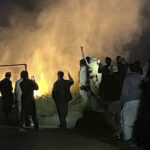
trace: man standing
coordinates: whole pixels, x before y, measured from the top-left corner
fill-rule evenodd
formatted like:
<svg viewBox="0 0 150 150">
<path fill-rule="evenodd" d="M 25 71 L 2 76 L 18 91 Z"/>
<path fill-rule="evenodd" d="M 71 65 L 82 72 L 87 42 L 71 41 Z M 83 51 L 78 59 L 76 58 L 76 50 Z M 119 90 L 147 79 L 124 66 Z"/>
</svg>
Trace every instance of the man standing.
<svg viewBox="0 0 150 150">
<path fill-rule="evenodd" d="M 31 81 L 28 77 L 28 73 L 27 71 L 23 71 L 22 76 L 23 80 L 20 84 L 21 92 L 22 90 L 21 101 L 22 105 L 21 114 L 20 124 L 20 128 L 23 128 L 24 120 L 25 122 L 25 117 L 29 116 L 30 114 L 32 117 L 32 121 L 33 119 L 35 129 L 38 130 L 39 126 L 38 127 L 38 122 L 37 117 L 35 103 L 34 99 L 34 95 L 33 91 L 36 90 L 38 90 L 38 86 L 36 82 L 32 80 Z"/>
<path fill-rule="evenodd" d="M 16 101 L 19 114 L 20 117 L 21 114 L 21 98 L 22 92 L 20 86 L 20 84 L 23 80 L 22 76 L 23 78 L 23 70 L 20 75 L 20 79 L 16 81 L 15 88 L 15 99 Z"/>
<path fill-rule="evenodd" d="M 87 71 L 87 67 L 86 63 L 84 59 L 83 59 L 81 60 L 80 61 L 80 66 L 79 77 L 79 81 L 80 95 L 81 95 L 83 100 L 86 102 L 88 101 L 87 88 L 87 82 L 88 78 L 87 80 L 88 76 Z"/>
<path fill-rule="evenodd" d="M 112 90 L 110 84 L 111 84 L 111 80 L 110 76 L 111 72 L 110 67 L 111 69 L 111 63 L 112 61 L 110 57 L 106 57 L 105 60 L 106 65 L 102 66 L 100 64 L 98 71 L 100 73 L 102 73 L 102 81 L 100 85 L 99 95 L 101 96 L 102 100 L 106 101 L 110 101 L 111 97 L 110 93 Z"/>
<path fill-rule="evenodd" d="M 20 75 L 20 79 L 16 81 L 15 88 L 15 92 L 14 93 L 15 97 L 15 101 L 17 106 L 18 112 L 18 116 L 20 120 L 21 118 L 21 111 L 22 107 L 21 100 L 22 90 L 21 92 L 20 84 L 23 80 L 24 71 L 22 71 Z M 30 126 L 30 122 L 28 114 L 25 118 L 25 126 Z"/>
<path fill-rule="evenodd" d="M 68 103 L 72 98 L 72 94 L 71 96 L 70 89 L 71 85 L 75 84 L 74 83 L 74 82 L 69 72 L 68 75 L 69 80 L 64 80 L 64 73 L 61 71 L 60 71 L 57 73 L 58 79 L 54 84 L 52 92 L 52 96 L 56 104 L 56 106 L 60 122 L 60 127 L 65 129 L 66 127 L 67 129 L 66 120 L 66 119 L 68 111 Z"/>
<path fill-rule="evenodd" d="M 136 143 L 141 149 L 145 150 L 149 150 L 150 148 L 150 117 L 150 60 L 147 65 L 148 65 L 147 71 L 145 70 L 147 72 L 144 78 L 143 78 L 141 86 L 142 90 L 142 96 L 139 109 L 137 121 L 136 120 L 134 131 L 134 139 Z"/>
<path fill-rule="evenodd" d="M 111 70 L 110 72 L 111 64 L 112 61 L 110 57 L 106 57 L 105 60 L 106 65 L 102 67 L 100 63 L 100 65 L 98 69 L 98 72 L 101 73 L 102 73 L 102 77 L 105 78 L 107 78 L 110 74 Z"/>
<path fill-rule="evenodd" d="M 133 131 L 134 124 L 137 118 L 138 110 L 140 102 L 141 96 L 142 91 L 140 87 L 141 83 L 141 79 L 142 79 L 140 74 L 138 73 L 138 69 L 135 64 L 131 64 L 130 63 L 129 68 L 131 72 L 132 73 L 127 74 L 126 78 L 125 78 L 122 90 L 121 99 L 121 100 L 123 103 L 123 107 L 121 113 L 121 126 L 123 133 L 123 137 L 127 147 L 127 145 L 130 146 L 128 147 L 133 146 L 129 144 L 131 144 Z"/>
<path fill-rule="evenodd" d="M 5 77 L 0 83 L 0 90 L 2 95 L 3 103 L 2 110 L 4 113 L 7 125 L 8 124 L 10 124 L 9 115 L 10 112 L 13 104 L 14 94 L 13 96 L 12 89 L 13 89 L 12 86 L 12 82 L 10 80 L 11 76 L 11 72 L 7 72 L 5 75 Z"/>
</svg>

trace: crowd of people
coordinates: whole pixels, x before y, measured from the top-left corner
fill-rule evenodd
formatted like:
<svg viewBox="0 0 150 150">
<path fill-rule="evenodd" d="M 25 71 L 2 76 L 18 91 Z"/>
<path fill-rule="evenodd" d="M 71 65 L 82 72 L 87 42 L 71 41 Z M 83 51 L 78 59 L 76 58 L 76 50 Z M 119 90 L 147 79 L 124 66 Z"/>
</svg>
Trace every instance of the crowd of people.
<svg viewBox="0 0 150 150">
<path fill-rule="evenodd" d="M 20 75 L 20 80 L 16 81 L 14 93 L 13 94 L 13 89 L 11 80 L 11 72 L 6 72 L 5 77 L 1 82 L 0 80 L 0 90 L 2 97 L 3 104 L 2 106 L 2 110 L 4 114 L 6 123 L 7 125 L 11 125 L 11 121 L 10 115 L 11 111 L 13 108 L 17 109 L 17 118 L 16 116 L 17 122 L 17 126 L 19 126 L 19 130 L 21 131 L 25 131 L 25 127 L 30 127 L 33 125 L 37 131 L 39 128 L 38 121 L 36 112 L 36 108 L 34 98 L 34 90 L 38 90 L 39 89 L 38 85 L 35 81 L 34 77 L 33 76 L 29 79 L 27 71 L 22 71 Z M 66 80 L 62 77 L 64 77 L 64 72 L 60 71 L 58 71 L 57 75 L 58 79 L 54 84 L 52 91 L 52 96 L 55 103 L 59 118 L 60 122 L 59 127 L 65 129 L 67 128 L 66 117 L 67 117 L 68 109 L 68 102 L 73 99 L 70 91 L 70 87 L 74 84 L 74 82 L 69 72 L 68 75 L 69 80 Z"/>
<path fill-rule="evenodd" d="M 10 125 L 11 125 L 11 118 L 9 117 L 10 115 L 11 110 L 16 107 L 18 111 L 18 119 L 19 117 L 17 124 L 19 126 L 19 130 L 21 131 L 25 130 L 23 129 L 25 123 L 25 126 L 30 126 L 31 121 L 30 118 L 32 117 L 35 129 L 38 130 L 39 126 L 38 125 L 38 121 L 36 111 L 34 98 L 34 94 L 33 92 L 34 90 L 38 90 L 38 85 L 33 78 L 32 80 L 28 78 L 28 72 L 26 71 L 22 71 L 20 77 L 20 79 L 16 82 L 14 94 L 11 80 L 11 72 L 7 72 L 5 75 L 5 78 L 1 81 L 0 82 L 0 89 L 3 103 L 2 110 L 4 113 L 5 119 L 7 124 Z"/>
<path fill-rule="evenodd" d="M 99 59 L 95 59 L 88 57 L 84 57 L 80 62 L 80 71 L 79 76 L 80 80 L 79 81 L 80 93 L 84 101 L 86 101 L 87 105 L 91 105 L 91 101 L 95 100 L 95 107 L 91 107 L 94 111 L 96 106 L 96 108 L 100 109 L 96 111 L 101 111 L 101 108 L 103 108 L 102 112 L 104 112 L 107 122 L 112 126 L 114 133 L 114 137 L 119 138 L 123 138 L 124 142 L 123 148 L 130 149 L 134 148 L 138 145 L 146 149 L 150 149 L 150 118 L 149 120 L 150 114 L 150 83 L 149 85 L 150 79 L 150 60 L 147 61 L 145 66 L 143 68 L 139 60 L 137 60 L 131 63 L 127 63 L 123 57 L 117 56 L 115 62 L 109 57 L 105 57 L 105 65 L 103 65 Z M 92 72 L 96 68 L 98 72 Z M 95 65 L 93 67 L 92 65 L 94 60 Z M 97 107 L 98 104 L 102 107 Z"/>
<path fill-rule="evenodd" d="M 79 84 L 80 92 L 82 98 L 85 103 L 85 109 L 91 109 L 95 111 L 99 111 L 104 113 L 107 121 L 112 127 L 114 132 L 114 136 L 118 138 L 123 138 L 125 145 L 126 149 L 134 148 L 135 144 L 139 146 L 144 148 L 144 150 L 148 149 L 150 146 L 149 142 L 150 140 L 150 99 L 150 59 L 146 64 L 144 68 L 142 67 L 141 62 L 137 60 L 131 63 L 127 63 L 123 57 L 117 56 L 115 62 L 109 57 L 105 57 L 105 65 L 102 65 L 101 60 L 94 57 L 87 57 L 83 54 L 83 59 L 80 60 Z M 29 79 L 27 71 L 22 71 L 20 75 L 20 79 L 16 83 L 15 87 L 14 94 L 13 93 L 12 83 L 10 79 L 11 77 L 11 73 L 7 72 L 4 79 L 0 83 L 0 89 L 2 97 L 3 103 L 2 109 L 4 113 L 6 122 L 6 123 L 10 125 L 9 114 L 12 108 L 17 107 L 19 120 L 18 125 L 20 130 L 24 130 L 24 126 L 31 126 L 31 116 L 33 121 L 35 129 L 38 130 L 39 128 L 34 98 L 33 90 L 38 90 L 38 85 L 33 77 Z M 59 127 L 64 129 L 68 128 L 67 127 L 66 119 L 68 111 L 68 104 L 72 97 L 70 90 L 70 88 L 74 83 L 74 82 L 69 72 L 68 75 L 69 80 L 64 80 L 64 72 L 60 71 L 57 73 L 58 79 L 54 84 L 52 91 L 52 98 L 54 99 L 56 106 L 60 123 Z"/>
</svg>

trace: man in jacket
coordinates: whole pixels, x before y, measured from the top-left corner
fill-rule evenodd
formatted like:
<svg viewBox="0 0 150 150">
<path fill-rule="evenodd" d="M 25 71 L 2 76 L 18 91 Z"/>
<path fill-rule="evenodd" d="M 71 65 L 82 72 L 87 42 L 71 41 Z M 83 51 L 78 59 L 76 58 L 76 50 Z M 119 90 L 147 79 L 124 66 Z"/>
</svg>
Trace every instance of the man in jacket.
<svg viewBox="0 0 150 150">
<path fill-rule="evenodd" d="M 141 79 L 142 79 L 140 74 L 138 73 L 138 69 L 135 64 L 131 64 L 130 63 L 129 68 L 131 72 L 127 74 L 127 75 L 124 81 L 122 91 L 121 100 L 123 103 L 123 107 L 121 113 L 121 126 L 122 128 L 124 141 L 131 141 L 132 139 L 132 135 L 134 124 L 137 118 L 138 110 L 141 97 L 141 92 L 142 92 L 140 87 L 141 83 Z"/>
<path fill-rule="evenodd" d="M 9 114 L 11 110 L 12 109 L 14 96 L 12 90 L 13 90 L 12 86 L 12 82 L 10 80 L 11 76 L 11 72 L 7 72 L 5 75 L 5 77 L 0 83 L 0 90 L 2 95 L 3 103 L 2 110 L 4 113 L 7 125 L 8 124 L 10 124 L 9 115 Z"/>
<path fill-rule="evenodd" d="M 36 90 L 38 90 L 38 86 L 36 82 L 32 80 L 31 81 L 28 77 L 28 72 L 26 71 L 24 71 L 22 76 L 23 80 L 20 84 L 21 92 L 22 90 L 21 101 L 22 105 L 21 114 L 20 124 L 20 128 L 23 128 L 24 120 L 25 122 L 25 117 L 29 116 L 30 114 L 32 117 L 32 121 L 33 119 L 35 129 L 38 130 L 39 126 L 38 127 L 38 122 L 37 117 L 35 103 L 34 99 L 34 95 L 33 91 Z"/>
<path fill-rule="evenodd" d="M 54 84 L 52 92 L 52 96 L 56 104 L 56 106 L 60 122 L 60 127 L 63 128 L 67 128 L 66 121 L 66 119 L 68 111 L 68 103 L 72 98 L 72 94 L 71 96 L 70 89 L 71 85 L 75 84 L 74 83 L 74 82 L 69 72 L 68 75 L 69 80 L 64 80 L 63 75 L 64 77 L 64 73 L 61 71 L 60 71 L 57 73 L 58 79 Z"/>
</svg>

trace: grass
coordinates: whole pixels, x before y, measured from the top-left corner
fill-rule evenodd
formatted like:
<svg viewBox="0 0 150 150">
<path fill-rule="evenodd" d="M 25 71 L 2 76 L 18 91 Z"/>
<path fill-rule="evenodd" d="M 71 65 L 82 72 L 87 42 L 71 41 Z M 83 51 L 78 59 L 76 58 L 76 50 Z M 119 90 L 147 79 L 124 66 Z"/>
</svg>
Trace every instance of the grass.
<svg viewBox="0 0 150 150">
<path fill-rule="evenodd" d="M 51 96 L 41 96 L 43 97 L 39 97 L 36 101 L 36 104 L 37 114 L 41 116 L 51 116 L 55 114 L 56 114 L 57 111 L 56 110 L 55 102 L 53 100 Z M 73 94 L 73 100 L 69 102 L 69 114 L 71 114 L 73 116 L 81 115 L 82 113 L 83 107 L 84 109 L 85 104 L 80 95 L 78 94 Z"/>
<path fill-rule="evenodd" d="M 36 105 L 37 114 L 41 116 L 51 116 L 55 114 L 56 112 L 56 107 L 54 102 L 51 96 L 44 96 L 40 97 L 35 101 Z"/>
</svg>

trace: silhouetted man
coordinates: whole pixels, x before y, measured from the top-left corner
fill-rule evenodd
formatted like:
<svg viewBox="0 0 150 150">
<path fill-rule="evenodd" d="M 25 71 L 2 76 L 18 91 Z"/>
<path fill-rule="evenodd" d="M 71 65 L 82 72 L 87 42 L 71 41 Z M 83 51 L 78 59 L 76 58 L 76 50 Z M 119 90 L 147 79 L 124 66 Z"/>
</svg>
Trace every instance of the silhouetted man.
<svg viewBox="0 0 150 150">
<path fill-rule="evenodd" d="M 36 82 L 32 80 L 31 81 L 28 77 L 28 72 L 26 71 L 24 71 L 22 76 L 23 80 L 20 84 L 21 92 L 22 90 L 21 100 L 22 106 L 21 113 L 20 128 L 23 128 L 24 120 L 25 122 L 25 117 L 29 116 L 30 114 L 32 117 L 32 121 L 33 119 L 35 129 L 38 129 L 39 128 L 38 123 L 35 104 L 34 98 L 34 94 L 33 91 L 36 90 L 38 90 L 38 86 Z"/>
<path fill-rule="evenodd" d="M 0 88 L 2 96 L 3 102 L 2 111 L 4 112 L 7 125 L 8 124 L 10 124 L 9 118 L 9 114 L 11 110 L 13 103 L 13 99 L 14 97 L 12 91 L 13 87 L 12 89 L 12 82 L 10 80 L 11 76 L 11 72 L 7 72 L 5 75 L 5 77 L 0 83 Z"/>
<path fill-rule="evenodd" d="M 122 88 L 124 80 L 126 76 L 128 69 L 128 64 L 123 57 L 119 56 L 117 56 L 116 59 L 116 61 L 118 69 L 118 76 L 119 88 Z"/>
<path fill-rule="evenodd" d="M 143 72 L 143 69 L 141 65 L 141 62 L 139 60 L 135 60 L 134 62 L 138 69 L 138 74 L 139 72 L 142 76 Z"/>
<path fill-rule="evenodd" d="M 107 78 L 110 74 L 111 58 L 110 57 L 106 57 L 105 60 L 106 65 L 102 67 L 103 66 L 99 66 L 98 72 L 101 73 L 102 73 L 102 77 L 105 78 Z"/>
<path fill-rule="evenodd" d="M 125 60 L 125 59 L 120 56 L 118 56 L 116 57 L 116 61 L 118 68 L 118 72 L 121 76 L 122 74 L 123 81 L 127 73 L 128 65 Z"/>
<path fill-rule="evenodd" d="M 63 75 L 64 77 L 64 73 L 61 71 L 60 71 L 57 73 L 58 79 L 54 84 L 52 92 L 52 96 L 56 104 L 56 106 L 60 122 L 60 126 L 61 128 L 65 128 L 67 127 L 66 123 L 66 119 L 68 111 L 68 103 L 72 98 L 72 94 L 71 96 L 70 89 L 71 85 L 75 84 L 74 83 L 73 79 L 72 78 L 68 72 L 68 76 L 69 80 L 64 80 Z"/>
<path fill-rule="evenodd" d="M 110 90 L 111 86 L 110 87 L 111 82 L 109 81 L 111 81 L 110 77 L 111 71 L 110 72 L 111 63 L 111 59 L 110 57 L 106 57 L 105 60 L 106 65 L 105 66 L 101 66 L 100 64 L 98 71 L 100 73 L 102 73 L 102 81 L 100 85 L 100 88 L 99 93 L 101 97 L 104 101 L 109 101 L 110 98 L 111 100 L 111 94 L 110 96 L 111 88 Z"/>
<path fill-rule="evenodd" d="M 150 116 L 150 61 L 149 63 L 149 67 L 148 65 L 146 76 L 143 78 L 141 86 L 142 90 L 142 96 L 139 109 L 138 116 L 137 120 L 134 127 L 135 128 L 134 131 L 134 139 L 135 141 L 141 149 L 145 150 L 149 150 L 150 148 L 150 118 L 149 120 Z"/>
<path fill-rule="evenodd" d="M 20 79 L 16 81 L 15 88 L 15 93 L 14 91 L 15 96 L 15 100 L 18 111 L 18 114 L 20 120 L 21 118 L 21 111 L 22 107 L 21 100 L 22 90 L 21 92 L 20 84 L 23 80 L 24 71 L 22 71 L 20 75 Z M 28 114 L 25 118 L 25 126 L 30 126 L 30 122 Z"/>
</svg>

